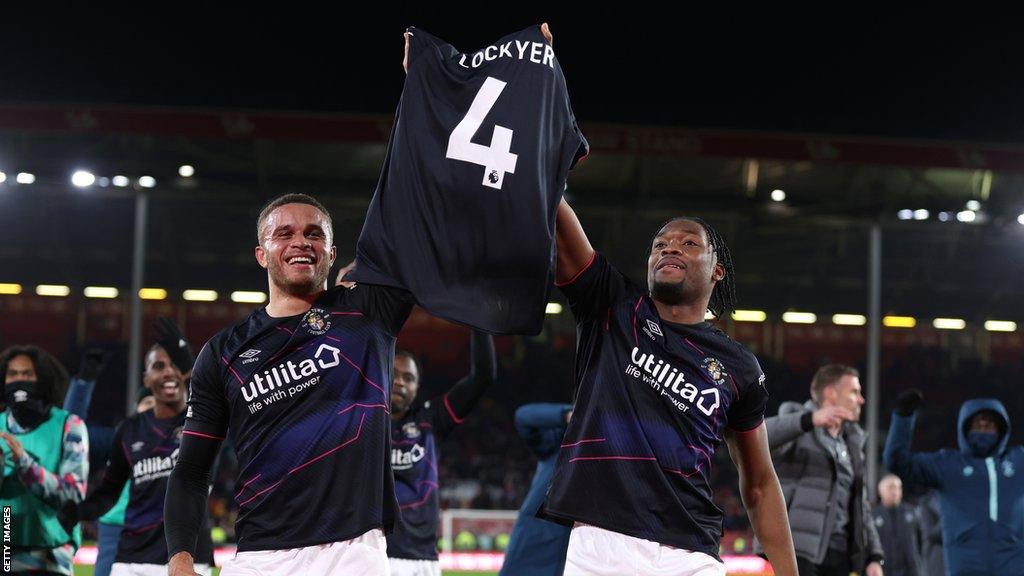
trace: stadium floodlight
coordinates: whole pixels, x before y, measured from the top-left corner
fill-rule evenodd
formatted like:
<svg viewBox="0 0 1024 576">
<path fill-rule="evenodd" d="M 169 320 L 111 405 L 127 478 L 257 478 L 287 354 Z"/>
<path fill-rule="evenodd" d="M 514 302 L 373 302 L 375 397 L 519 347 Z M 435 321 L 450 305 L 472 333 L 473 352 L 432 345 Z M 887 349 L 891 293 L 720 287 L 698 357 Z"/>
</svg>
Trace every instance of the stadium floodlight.
<svg viewBox="0 0 1024 576">
<path fill-rule="evenodd" d="M 967 223 L 974 222 L 976 218 L 976 212 L 969 210 L 965 210 L 957 213 L 957 220 L 961 222 Z"/>
<path fill-rule="evenodd" d="M 2 183 L 6 181 L 7 177 L 5 173 L 1 171 L 0 172 L 0 183 Z"/>
<path fill-rule="evenodd" d="M 834 325 L 855 326 L 862 326 L 866 324 L 867 320 L 866 316 L 858 314 L 846 314 L 841 313 L 832 315 L 832 321 Z"/>
<path fill-rule="evenodd" d="M 912 317 L 902 316 L 895 316 L 891 315 L 883 317 L 883 326 L 893 328 L 914 328 L 916 325 L 916 319 Z"/>
<path fill-rule="evenodd" d="M 948 212 L 945 211 L 941 212 L 937 215 L 938 220 L 942 222 L 946 222 L 950 220 L 952 215 Z"/>
<path fill-rule="evenodd" d="M 786 198 L 786 192 L 780 189 L 776 189 L 771 192 L 771 199 L 776 202 L 783 202 Z"/>
<path fill-rule="evenodd" d="M 19 172 L 16 176 L 16 181 L 18 184 L 22 184 L 26 185 L 35 183 L 36 178 L 34 174 L 25 172 Z"/>
<path fill-rule="evenodd" d="M 187 301 L 199 301 L 208 302 L 215 301 L 218 296 L 217 292 L 213 290 L 193 289 L 188 289 L 183 292 L 183 299 Z"/>
<path fill-rule="evenodd" d="M 1024 225 L 1024 213 L 1018 215 L 1017 220 L 1019 224 Z"/>
<path fill-rule="evenodd" d="M 978 212 L 981 208 L 981 203 L 976 200 L 970 200 L 966 202 L 965 208 L 968 210 Z"/>
<path fill-rule="evenodd" d="M 144 300 L 163 300 L 167 298 L 167 290 L 160 288 L 143 288 L 139 290 L 139 297 Z"/>
<path fill-rule="evenodd" d="M 178 174 L 182 177 L 187 178 L 191 177 L 195 174 L 195 170 L 193 166 L 185 164 L 179 167 Z"/>
<path fill-rule="evenodd" d="M 989 320 L 984 323 L 984 327 L 987 331 L 998 332 L 1013 332 L 1017 330 L 1017 326 L 1016 322 L 1008 321 Z"/>
<path fill-rule="evenodd" d="M 105 177 L 100 177 L 96 179 L 96 184 L 101 187 L 108 187 L 111 183 L 109 178 Z"/>
<path fill-rule="evenodd" d="M 897 218 L 900 220 L 909 220 L 913 219 L 914 215 L 914 211 L 909 209 L 901 209 L 897 214 Z"/>
<path fill-rule="evenodd" d="M 267 294 L 260 291 L 235 291 L 231 293 L 230 297 L 233 302 L 240 303 L 250 303 L 261 304 L 267 300 Z"/>
<path fill-rule="evenodd" d="M 95 175 L 88 171 L 84 170 L 76 170 L 71 177 L 71 183 L 75 186 L 81 188 L 85 188 L 93 185 L 96 181 Z"/>
<path fill-rule="evenodd" d="M 117 187 L 127 187 L 130 183 L 129 178 L 123 175 L 115 175 L 112 179 L 112 184 Z"/>
<path fill-rule="evenodd" d="M 37 295 L 44 296 L 64 297 L 70 295 L 70 287 L 63 285 L 37 285 L 35 290 Z"/>
<path fill-rule="evenodd" d="M 785 323 L 802 324 L 812 324 L 816 322 L 817 318 L 814 313 L 804 312 L 789 311 L 782 314 L 782 318 Z"/>
<path fill-rule="evenodd" d="M 114 287 L 89 286 L 84 289 L 84 295 L 89 298 L 103 298 L 107 299 L 116 298 L 119 293 L 118 289 Z"/>
<path fill-rule="evenodd" d="M 20 284 L 12 283 L 0 283 L 0 294 L 7 295 L 19 295 L 22 291 L 22 287 Z"/>
<path fill-rule="evenodd" d="M 965 320 L 956 318 L 935 318 L 933 321 L 933 325 L 936 329 L 953 330 L 961 330 L 965 328 L 966 324 Z"/>
<path fill-rule="evenodd" d="M 554 302 L 548 302 L 545 309 L 545 313 L 555 315 L 559 314 L 563 311 L 563 307 L 560 303 Z"/>
<path fill-rule="evenodd" d="M 138 180 L 138 185 L 144 188 L 152 188 L 156 186 L 156 180 L 151 176 L 141 176 Z"/>
<path fill-rule="evenodd" d="M 764 322 L 768 316 L 764 311 L 758 310 L 734 310 L 732 313 L 732 317 L 734 321 L 747 322 Z"/>
<path fill-rule="evenodd" d="M 915 220 L 927 220 L 930 215 L 929 211 L 926 209 L 918 209 L 914 211 L 913 216 Z"/>
</svg>

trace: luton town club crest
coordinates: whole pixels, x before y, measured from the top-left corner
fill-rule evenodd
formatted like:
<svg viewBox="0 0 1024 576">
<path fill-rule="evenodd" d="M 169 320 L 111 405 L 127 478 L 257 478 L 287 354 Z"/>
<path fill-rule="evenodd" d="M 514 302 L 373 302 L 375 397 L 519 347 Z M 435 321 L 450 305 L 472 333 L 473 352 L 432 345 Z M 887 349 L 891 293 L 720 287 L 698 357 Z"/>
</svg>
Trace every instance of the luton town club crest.
<svg viewBox="0 0 1024 576">
<path fill-rule="evenodd" d="M 324 309 L 318 308 L 311 308 L 306 314 L 303 320 L 303 324 L 305 325 L 309 332 L 315 335 L 319 335 L 323 334 L 330 328 L 331 324 L 328 318 L 328 314 Z"/>
<path fill-rule="evenodd" d="M 723 385 L 725 378 L 725 371 L 721 362 L 715 358 L 711 357 L 708 357 L 703 360 L 702 365 L 705 372 L 716 385 Z"/>
</svg>

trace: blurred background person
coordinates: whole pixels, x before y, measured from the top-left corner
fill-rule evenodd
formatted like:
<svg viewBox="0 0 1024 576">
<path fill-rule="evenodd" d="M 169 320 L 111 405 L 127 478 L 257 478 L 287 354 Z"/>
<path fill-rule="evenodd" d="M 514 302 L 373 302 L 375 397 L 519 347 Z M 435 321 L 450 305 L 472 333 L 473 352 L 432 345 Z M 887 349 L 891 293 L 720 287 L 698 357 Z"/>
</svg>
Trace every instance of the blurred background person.
<svg viewBox="0 0 1024 576">
<path fill-rule="evenodd" d="M 920 553 L 922 573 L 929 576 L 946 574 L 943 549 L 940 497 L 938 491 L 932 491 L 918 504 L 918 514 L 920 521 L 922 535 Z"/>
<path fill-rule="evenodd" d="M 885 573 L 889 576 L 923 576 L 919 554 L 922 538 L 920 521 L 915 507 L 902 502 L 902 481 L 895 474 L 886 474 L 878 483 L 879 503 L 874 507 L 872 514 L 875 526 L 882 544 L 885 557 Z"/>
<path fill-rule="evenodd" d="M 529 490 L 520 509 L 514 525 L 500 574 L 510 576 L 525 574 L 540 576 L 557 576 L 563 573 L 571 528 L 536 517 L 537 512 L 543 502 L 549 485 L 565 431 L 572 414 L 571 405 L 554 403 L 534 403 L 520 406 L 515 413 L 515 427 L 518 434 L 537 457 L 538 461 Z"/>
<path fill-rule="evenodd" d="M 0 353 L 0 371 L 5 377 L 4 398 L 6 408 L 0 414 L 0 448 L 2 452 L 3 475 L 0 487 L 0 506 L 11 507 L 12 549 L 12 574 L 53 574 L 71 576 L 73 558 L 81 542 L 80 533 L 68 511 L 85 498 L 88 470 L 88 435 L 83 420 L 58 407 L 67 391 L 68 377 L 63 367 L 45 351 L 34 345 L 11 346 Z"/>
<path fill-rule="evenodd" d="M 1007 447 L 1010 431 L 1010 421 L 1002 402 L 991 398 L 970 399 L 961 406 L 957 424 L 958 450 L 946 449 L 935 452 L 913 452 L 911 448 L 917 410 L 924 400 L 920 391 L 913 389 L 902 393 L 897 400 L 897 408 L 893 413 L 884 453 L 885 465 L 906 482 L 937 489 L 941 500 L 941 520 L 947 573 L 951 575 L 998 574 L 1021 574 L 1024 570 L 1024 475 L 1016 470 L 1024 466 L 1024 446 Z"/>
<path fill-rule="evenodd" d="M 872 576 L 881 576 L 884 554 L 870 514 L 864 478 L 864 448 L 867 436 L 858 423 L 863 402 L 858 370 L 848 366 L 829 364 L 818 369 L 810 384 L 811 399 L 802 405 L 795 402 L 784 402 L 777 415 L 766 419 L 769 444 L 786 501 L 800 576 L 847 576 L 854 571 Z"/>
</svg>

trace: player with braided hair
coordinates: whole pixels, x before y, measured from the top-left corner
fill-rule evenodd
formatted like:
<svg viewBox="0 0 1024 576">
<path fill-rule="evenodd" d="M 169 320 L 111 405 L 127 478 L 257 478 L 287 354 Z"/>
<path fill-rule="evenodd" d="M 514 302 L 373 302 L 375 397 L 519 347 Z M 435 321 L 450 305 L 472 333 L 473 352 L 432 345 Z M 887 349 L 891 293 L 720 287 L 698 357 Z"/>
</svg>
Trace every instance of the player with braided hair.
<svg viewBox="0 0 1024 576">
<path fill-rule="evenodd" d="M 796 575 L 796 562 L 782 493 L 770 458 L 763 417 L 767 396 L 763 374 L 754 355 L 704 319 L 708 311 L 720 318 L 736 305 L 733 262 L 725 240 L 711 225 L 696 217 L 676 217 L 660 227 L 649 245 L 647 287 L 636 286 L 594 250 L 571 207 L 563 201 L 557 214 L 557 283 L 570 303 L 577 325 L 574 411 L 562 443 L 548 495 L 539 516 L 572 526 L 563 574 L 725 575 L 725 569 L 718 555 L 723 519 L 721 510 L 713 502 L 710 481 L 711 457 L 724 439 L 739 471 L 741 492 L 751 523 L 777 574 Z"/>
</svg>

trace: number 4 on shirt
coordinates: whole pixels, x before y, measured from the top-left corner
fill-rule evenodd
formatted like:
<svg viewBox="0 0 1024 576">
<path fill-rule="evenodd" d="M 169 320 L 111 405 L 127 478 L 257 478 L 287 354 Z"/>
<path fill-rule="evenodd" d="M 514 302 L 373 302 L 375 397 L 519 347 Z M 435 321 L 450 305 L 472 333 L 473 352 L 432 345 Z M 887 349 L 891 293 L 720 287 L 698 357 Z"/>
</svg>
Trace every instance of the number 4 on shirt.
<svg viewBox="0 0 1024 576">
<path fill-rule="evenodd" d="M 489 147 L 471 141 L 505 87 L 507 83 L 492 77 L 487 77 L 474 99 L 467 113 L 451 133 L 446 152 L 446 158 L 473 163 L 485 167 L 482 185 L 501 190 L 505 172 L 514 174 L 518 155 L 510 152 L 513 130 L 496 124 Z"/>
</svg>

